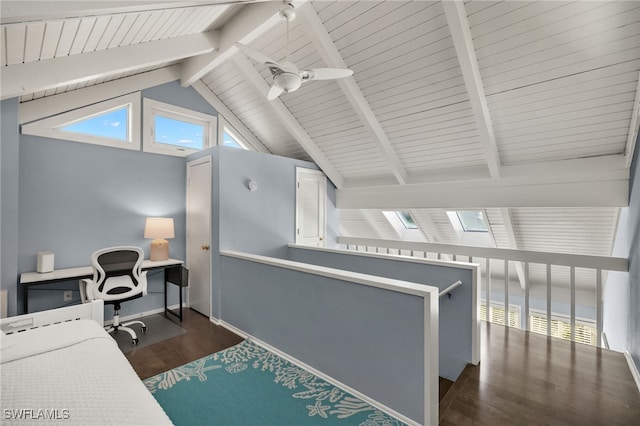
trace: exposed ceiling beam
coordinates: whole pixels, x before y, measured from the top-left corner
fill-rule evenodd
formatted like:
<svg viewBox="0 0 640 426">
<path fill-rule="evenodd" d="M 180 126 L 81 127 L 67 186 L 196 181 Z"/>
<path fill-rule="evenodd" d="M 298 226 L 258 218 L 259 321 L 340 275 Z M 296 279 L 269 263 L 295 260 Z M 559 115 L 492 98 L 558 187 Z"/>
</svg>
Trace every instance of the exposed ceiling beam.
<svg viewBox="0 0 640 426">
<path fill-rule="evenodd" d="M 406 171 L 381 125 L 353 77 L 349 77 L 336 80 L 347 99 L 357 114 L 365 128 L 367 129 L 395 177 L 400 184 L 406 184 L 409 178 Z M 339 68 L 348 68 L 322 22 L 313 8 L 309 3 L 298 9 L 298 15 L 303 21 L 303 27 L 310 38 L 315 48 L 321 56 L 328 67 Z"/>
<path fill-rule="evenodd" d="M 432 216 L 430 211 L 426 210 L 410 209 L 409 211 L 412 216 L 418 221 L 418 225 L 423 234 L 428 242 L 442 242 L 443 240 L 442 236 Z M 427 232 L 422 226 L 423 223 L 429 231 Z"/>
<path fill-rule="evenodd" d="M 264 105 L 272 111 L 279 119 L 281 123 L 292 135 L 338 189 L 344 185 L 344 179 L 320 150 L 312 139 L 279 98 L 272 101 L 267 101 L 267 95 L 269 86 L 248 59 L 240 51 L 232 57 L 234 62 L 250 84 L 258 91 L 264 100 Z"/>
<path fill-rule="evenodd" d="M 632 162 L 637 140 L 639 135 L 640 119 L 640 74 L 639 74 L 632 114 L 625 151 L 625 164 L 627 168 L 630 167 Z"/>
<path fill-rule="evenodd" d="M 178 80 L 179 76 L 179 65 L 174 65 L 169 67 L 162 68 L 107 82 L 37 99 L 19 104 L 19 123 L 23 124 L 99 102 L 142 90 L 159 85 Z"/>
<path fill-rule="evenodd" d="M 234 43 L 248 44 L 282 21 L 279 13 L 282 3 L 275 1 L 248 4 L 237 14 L 226 23 L 220 31 L 220 38 L 219 47 L 216 51 L 184 61 L 181 80 L 183 86 L 189 86 L 234 55 L 238 50 Z M 294 6 L 303 4 L 306 0 L 293 1 Z"/>
<path fill-rule="evenodd" d="M 142 43 L 86 53 L 6 66 L 0 70 L 2 99 L 14 97 L 33 92 L 45 90 L 120 73 L 130 72 L 142 68 L 154 66 L 213 51 L 217 44 L 217 31 L 208 32 Z"/>
<path fill-rule="evenodd" d="M 192 86 L 209 104 L 213 106 L 216 111 L 224 117 L 224 118 L 257 152 L 270 153 L 268 149 L 244 124 L 202 81 L 196 81 Z"/>
<path fill-rule="evenodd" d="M 561 179 L 554 180 L 538 176 L 538 178 L 492 179 L 482 181 L 434 183 L 398 186 L 392 185 L 377 187 L 343 188 L 336 192 L 338 208 L 361 209 L 365 208 L 376 209 L 437 208 L 464 209 L 516 207 L 623 207 L 628 205 L 629 185 L 628 179 L 599 179 L 583 180 Z"/>
<path fill-rule="evenodd" d="M 160 10 L 201 6 L 208 5 L 228 5 L 232 3 L 246 3 L 242 1 L 216 0 L 188 1 L 160 0 L 95 1 L 81 1 L 21 0 L 17 1 L 3 0 L 0 4 L 0 20 L 2 24 L 60 19 L 71 17 L 77 17 L 138 12 L 143 11 Z"/>
<path fill-rule="evenodd" d="M 520 249 L 518 243 L 516 235 L 514 230 L 512 218 L 512 213 L 510 208 L 503 208 L 500 209 L 507 236 L 509 244 L 509 248 L 513 249 L 518 250 Z M 522 262 L 515 262 L 516 271 L 519 281 L 521 289 L 524 291 L 526 282 L 525 281 L 524 267 Z"/>
<path fill-rule="evenodd" d="M 441 1 L 445 14 L 467 90 L 477 126 L 482 140 L 486 160 L 492 177 L 500 177 L 500 162 L 498 150 L 481 77 L 468 21 L 463 1 Z"/>
</svg>

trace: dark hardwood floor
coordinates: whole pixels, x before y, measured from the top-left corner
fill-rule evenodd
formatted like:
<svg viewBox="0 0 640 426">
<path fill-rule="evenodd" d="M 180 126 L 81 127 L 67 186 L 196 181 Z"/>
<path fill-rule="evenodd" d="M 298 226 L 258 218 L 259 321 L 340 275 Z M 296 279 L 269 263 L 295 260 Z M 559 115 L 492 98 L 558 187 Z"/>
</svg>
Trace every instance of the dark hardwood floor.
<svg viewBox="0 0 640 426">
<path fill-rule="evenodd" d="M 482 322 L 482 362 L 477 366 L 467 366 L 440 404 L 440 425 L 640 425 L 640 395 L 623 354 L 493 324 Z"/>
<path fill-rule="evenodd" d="M 244 339 L 222 327 L 212 324 L 206 316 L 190 309 L 183 309 L 183 322 L 179 323 L 177 319 L 170 318 L 186 330 L 184 334 L 155 344 L 135 349 L 124 354 L 142 380 L 155 375 L 240 343 Z"/>
<path fill-rule="evenodd" d="M 640 425 L 640 396 L 623 355 L 619 353 L 590 347 L 482 322 L 482 362 L 477 366 L 467 366 L 456 383 L 440 379 L 440 425 Z M 186 308 L 181 325 L 187 333 L 125 354 L 142 380 L 238 343 L 243 339 L 224 328 L 214 325 L 204 316 Z"/>
</svg>

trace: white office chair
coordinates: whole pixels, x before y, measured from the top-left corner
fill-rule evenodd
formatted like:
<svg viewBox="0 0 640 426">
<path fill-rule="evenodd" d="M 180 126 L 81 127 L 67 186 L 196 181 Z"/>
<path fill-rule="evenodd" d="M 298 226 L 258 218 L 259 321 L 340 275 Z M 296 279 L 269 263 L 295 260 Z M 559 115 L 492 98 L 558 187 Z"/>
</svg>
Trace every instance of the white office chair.
<svg viewBox="0 0 640 426">
<path fill-rule="evenodd" d="M 131 321 L 120 324 L 119 317 L 120 303 L 126 301 L 141 297 L 147 294 L 147 272 L 140 271 L 145 252 L 140 248 L 132 246 L 122 246 L 101 249 L 91 255 L 91 264 L 93 268 L 93 278 L 80 280 L 80 293 L 83 304 L 100 298 L 106 304 L 114 305 L 113 325 L 104 328 L 110 333 L 119 330 L 127 331 L 131 336 L 134 345 L 138 343 L 138 338 L 134 330 L 129 327 L 134 324 L 142 325 L 142 331 L 146 332 L 146 325 L 140 321 Z"/>
</svg>

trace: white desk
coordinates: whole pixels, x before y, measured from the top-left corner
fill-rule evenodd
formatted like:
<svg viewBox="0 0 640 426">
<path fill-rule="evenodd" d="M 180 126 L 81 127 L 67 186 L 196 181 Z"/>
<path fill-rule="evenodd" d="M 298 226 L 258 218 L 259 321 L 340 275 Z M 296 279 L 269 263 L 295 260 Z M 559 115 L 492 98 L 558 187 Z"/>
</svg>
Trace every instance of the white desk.
<svg viewBox="0 0 640 426">
<path fill-rule="evenodd" d="M 28 314 L 28 297 L 30 286 L 52 284 L 52 283 L 77 279 L 89 278 L 93 276 L 93 270 L 91 266 L 83 266 L 81 267 L 61 269 L 46 273 L 30 272 L 20 274 L 20 284 L 22 289 L 23 299 L 23 306 L 24 314 Z M 142 267 L 143 270 L 166 269 L 182 266 L 183 260 L 169 259 L 162 261 L 143 260 Z M 165 311 L 167 311 L 166 284 L 167 282 L 165 278 Z"/>
</svg>

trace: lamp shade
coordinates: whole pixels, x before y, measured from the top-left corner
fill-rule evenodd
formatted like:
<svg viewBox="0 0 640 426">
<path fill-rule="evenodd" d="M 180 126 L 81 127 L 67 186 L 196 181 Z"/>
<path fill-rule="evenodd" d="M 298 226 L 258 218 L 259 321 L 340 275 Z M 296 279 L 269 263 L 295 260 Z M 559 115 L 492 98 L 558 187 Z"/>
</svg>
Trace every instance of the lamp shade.
<svg viewBox="0 0 640 426">
<path fill-rule="evenodd" d="M 154 239 L 158 239 L 175 238 L 174 226 L 173 218 L 167 218 L 155 217 L 153 218 L 147 218 L 146 221 L 144 233 L 144 238 Z"/>
</svg>

